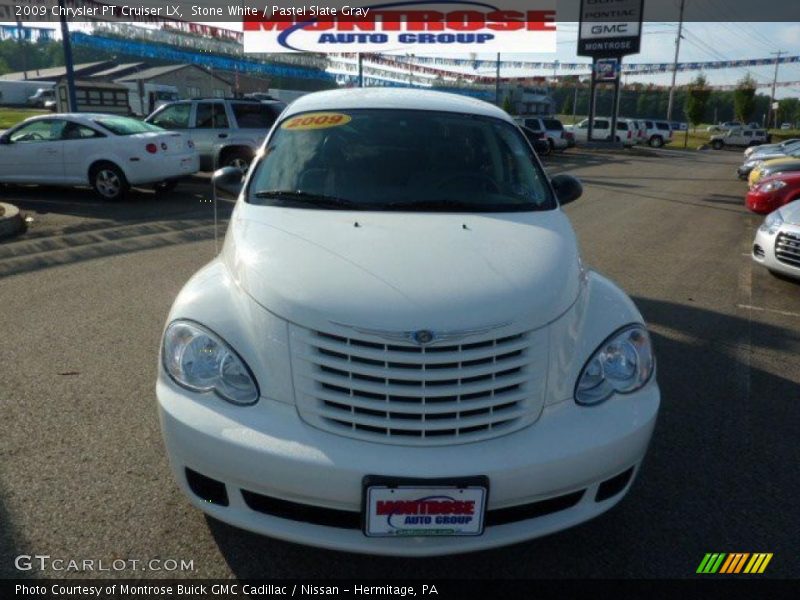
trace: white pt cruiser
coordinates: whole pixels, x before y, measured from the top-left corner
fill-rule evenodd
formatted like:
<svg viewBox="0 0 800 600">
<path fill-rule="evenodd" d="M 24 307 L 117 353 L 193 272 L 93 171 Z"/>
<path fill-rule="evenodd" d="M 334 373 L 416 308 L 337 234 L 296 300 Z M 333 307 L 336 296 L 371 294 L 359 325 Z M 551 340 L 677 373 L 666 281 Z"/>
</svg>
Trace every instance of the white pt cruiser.
<svg viewBox="0 0 800 600">
<path fill-rule="evenodd" d="M 488 103 L 448 94 L 410 90 L 359 89 L 312 93 L 294 102 L 277 121 L 243 183 L 240 170 L 222 169 L 214 176 L 218 188 L 238 196 L 222 252 L 190 279 L 173 304 L 163 336 L 157 394 L 163 434 L 175 478 L 193 504 L 218 520 L 277 538 L 335 549 L 374 554 L 421 556 L 472 551 L 518 542 L 567 528 L 597 516 L 621 501 L 641 466 L 657 416 L 660 400 L 650 339 L 642 317 L 630 299 L 610 281 L 582 266 L 574 231 L 560 206 L 582 194 L 579 181 L 565 174 L 548 179 L 525 137 L 506 113 Z"/>
</svg>

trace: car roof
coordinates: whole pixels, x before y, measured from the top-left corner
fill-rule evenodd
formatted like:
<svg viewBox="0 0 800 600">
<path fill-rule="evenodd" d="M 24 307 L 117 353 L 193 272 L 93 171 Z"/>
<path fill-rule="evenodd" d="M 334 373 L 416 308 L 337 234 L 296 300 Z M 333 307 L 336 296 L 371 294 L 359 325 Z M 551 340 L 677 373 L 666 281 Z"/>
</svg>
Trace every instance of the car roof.
<svg viewBox="0 0 800 600">
<path fill-rule="evenodd" d="M 133 118 L 126 115 L 121 115 L 106 113 L 54 113 L 32 116 L 21 122 L 30 122 L 42 120 L 62 119 L 66 119 L 79 122 L 88 123 L 96 119 L 110 117 L 121 118 Z"/>
<path fill-rule="evenodd" d="M 284 113 L 285 117 L 304 112 L 355 109 L 388 109 L 434 111 L 472 114 L 493 117 L 513 123 L 512 117 L 496 106 L 475 98 L 449 93 L 415 89 L 369 88 L 352 88 L 311 93 L 303 96 L 293 102 Z"/>
</svg>

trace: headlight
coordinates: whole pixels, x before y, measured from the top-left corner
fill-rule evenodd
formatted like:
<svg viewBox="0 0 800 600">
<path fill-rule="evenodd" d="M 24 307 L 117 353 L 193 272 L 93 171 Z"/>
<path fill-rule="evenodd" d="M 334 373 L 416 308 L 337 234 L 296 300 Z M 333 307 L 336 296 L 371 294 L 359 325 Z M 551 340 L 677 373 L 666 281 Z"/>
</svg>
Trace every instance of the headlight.
<svg viewBox="0 0 800 600">
<path fill-rule="evenodd" d="M 786 186 L 788 184 L 784 181 L 780 180 L 773 180 L 765 183 L 759 186 L 758 191 L 763 193 L 767 193 L 779 190 Z"/>
<path fill-rule="evenodd" d="M 771 235 L 775 234 L 784 221 L 780 212 L 780 210 L 776 210 L 769 214 L 768 214 L 763 223 L 760 227 L 760 231 L 765 232 Z"/>
<path fill-rule="evenodd" d="M 595 352 L 591 359 L 585 365 L 578 379 L 575 392 L 575 401 L 582 405 L 595 405 L 605 400 L 615 393 L 631 393 L 641 388 L 649 381 L 654 369 L 654 359 L 649 335 L 644 325 L 630 325 L 618 331 L 607 339 Z"/>
<path fill-rule="evenodd" d="M 259 399 L 259 392 L 255 379 L 244 362 L 220 337 L 198 324 L 190 321 L 176 320 L 167 327 L 163 338 L 162 358 L 164 367 L 176 383 L 188 389 L 198 392 L 214 392 L 223 399 L 237 405 L 246 405 L 253 404 Z"/>
</svg>

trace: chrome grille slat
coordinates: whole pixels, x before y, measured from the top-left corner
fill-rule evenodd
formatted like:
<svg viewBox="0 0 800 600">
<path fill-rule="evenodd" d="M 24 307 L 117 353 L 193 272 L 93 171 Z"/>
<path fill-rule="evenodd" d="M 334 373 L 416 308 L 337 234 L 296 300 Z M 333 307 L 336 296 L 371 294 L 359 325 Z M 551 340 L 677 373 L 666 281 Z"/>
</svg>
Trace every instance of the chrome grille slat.
<svg viewBox="0 0 800 600">
<path fill-rule="evenodd" d="M 355 378 L 348 378 L 327 373 L 321 371 L 316 377 L 318 381 L 333 385 L 346 386 L 359 391 L 381 394 L 389 393 L 385 390 L 390 387 L 394 390 L 393 395 L 417 398 L 424 398 L 430 396 L 446 396 L 490 391 L 495 388 L 521 384 L 527 380 L 528 376 L 524 371 L 511 376 L 492 377 L 485 380 L 474 382 L 455 383 L 451 385 L 437 385 L 433 387 L 427 387 L 422 385 L 390 386 L 386 384 Z"/>
<path fill-rule="evenodd" d="M 443 445 L 488 439 L 516 430 L 536 420 L 542 408 L 548 358 L 546 330 L 516 332 L 505 329 L 423 347 L 348 330 L 347 334 L 319 332 L 292 325 L 290 331 L 293 373 L 299 414 L 304 420 L 321 429 L 358 439 L 402 445 Z"/>
<path fill-rule="evenodd" d="M 345 403 L 358 408 L 379 410 L 397 413 L 418 414 L 421 403 L 409 403 L 390 401 L 388 396 L 382 399 L 374 399 L 360 398 L 352 395 L 345 398 L 338 394 L 330 392 L 323 389 L 313 392 L 320 400 L 337 403 Z M 525 392 L 518 389 L 513 392 L 507 392 L 487 396 L 481 399 L 460 399 L 458 403 L 458 410 L 466 412 L 472 410 L 488 408 L 500 402 L 505 403 L 520 402 L 525 399 Z M 448 413 L 454 410 L 453 405 L 446 403 L 430 403 L 425 405 L 426 414 Z"/>
<path fill-rule="evenodd" d="M 409 357 L 424 355 L 427 364 L 463 361 L 492 357 L 501 349 L 508 352 L 525 349 L 528 344 L 524 339 L 517 339 L 495 346 L 469 349 L 461 351 L 443 352 L 438 351 L 436 346 L 429 347 L 425 353 L 419 352 L 420 348 L 409 346 L 414 352 L 401 352 L 394 350 L 383 350 L 358 346 L 347 345 L 347 355 L 390 362 L 405 363 L 410 362 Z M 297 339 L 312 347 L 320 348 L 336 352 L 343 352 L 342 345 L 328 339 L 316 337 L 312 335 L 298 335 Z M 389 347 L 397 347 L 397 344 L 385 344 Z"/>
<path fill-rule="evenodd" d="M 458 379 L 464 368 L 464 361 L 455 363 L 457 367 L 444 369 L 432 368 L 428 365 L 422 364 L 417 368 L 398 367 L 384 361 L 381 366 L 368 364 L 350 360 L 345 360 L 323 355 L 304 354 L 300 357 L 319 365 L 345 371 L 355 369 L 361 374 L 390 379 L 404 379 L 414 381 L 436 381 L 452 379 Z M 470 366 L 470 376 L 488 375 L 513 368 L 523 368 L 527 363 L 527 358 L 522 354 L 512 357 L 500 359 L 500 362 L 493 361 L 476 366 Z"/>
<path fill-rule="evenodd" d="M 779 261 L 791 266 L 800 267 L 800 235 L 784 232 L 780 232 L 777 237 L 775 244 L 775 256 Z"/>
<path fill-rule="evenodd" d="M 393 419 L 367 415 L 352 414 L 348 417 L 354 424 L 358 424 L 389 428 L 393 427 L 411 430 L 425 431 L 433 425 L 437 429 L 449 429 L 466 428 L 479 425 L 491 425 L 495 423 L 508 421 L 523 415 L 524 409 L 511 410 L 505 409 L 506 413 L 502 412 L 492 413 L 488 419 L 480 416 L 462 418 L 458 417 L 450 419 L 437 419 L 433 423 L 424 419 L 420 420 L 403 420 L 401 423 Z M 322 409 L 318 413 L 333 420 L 343 419 L 345 415 L 338 411 Z"/>
</svg>

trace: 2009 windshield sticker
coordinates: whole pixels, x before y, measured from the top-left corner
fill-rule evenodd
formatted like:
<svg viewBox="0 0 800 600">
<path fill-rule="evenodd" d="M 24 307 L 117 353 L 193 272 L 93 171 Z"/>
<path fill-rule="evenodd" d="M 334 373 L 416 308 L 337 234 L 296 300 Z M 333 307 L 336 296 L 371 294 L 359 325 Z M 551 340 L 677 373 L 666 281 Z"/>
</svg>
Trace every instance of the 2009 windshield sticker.
<svg viewBox="0 0 800 600">
<path fill-rule="evenodd" d="M 298 131 L 320 129 L 342 126 L 350 122 L 352 117 L 346 114 L 329 112 L 319 112 L 306 114 L 291 118 L 287 120 L 281 125 L 281 129 Z"/>
</svg>

